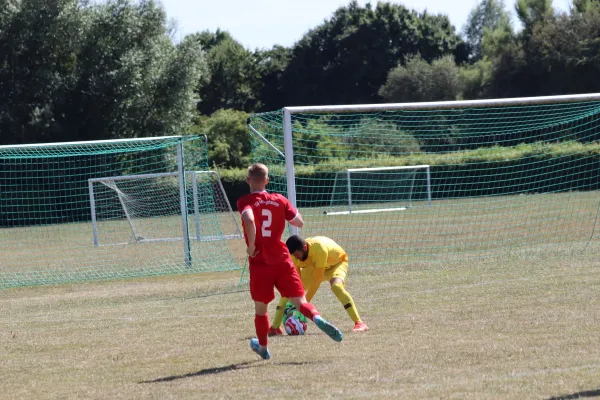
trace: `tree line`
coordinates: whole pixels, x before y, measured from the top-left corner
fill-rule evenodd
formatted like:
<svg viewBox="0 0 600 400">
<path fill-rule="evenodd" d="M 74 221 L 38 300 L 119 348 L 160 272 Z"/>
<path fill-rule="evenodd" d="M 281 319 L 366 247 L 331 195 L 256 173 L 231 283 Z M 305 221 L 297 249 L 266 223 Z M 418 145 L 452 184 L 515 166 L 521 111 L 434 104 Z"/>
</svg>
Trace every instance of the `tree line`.
<svg viewBox="0 0 600 400">
<path fill-rule="evenodd" d="M 211 162 L 218 167 L 239 167 L 247 164 L 250 147 L 245 121 L 249 113 L 277 110 L 284 106 L 451 100 L 596 92 L 600 90 L 600 0 L 575 0 L 568 13 L 558 13 L 550 0 L 518 0 L 509 6 L 501 0 L 479 0 L 460 31 L 445 16 L 411 10 L 388 1 L 362 7 L 354 1 L 340 8 L 290 47 L 276 45 L 269 49 L 247 49 L 225 30 L 194 32 L 175 44 L 173 30 L 163 7 L 153 0 L 108 0 L 100 3 L 77 0 L 0 0 L 0 144 L 11 144 L 140 137 L 188 133 L 208 134 Z M 514 6 L 521 29 L 515 29 L 507 7 Z"/>
</svg>

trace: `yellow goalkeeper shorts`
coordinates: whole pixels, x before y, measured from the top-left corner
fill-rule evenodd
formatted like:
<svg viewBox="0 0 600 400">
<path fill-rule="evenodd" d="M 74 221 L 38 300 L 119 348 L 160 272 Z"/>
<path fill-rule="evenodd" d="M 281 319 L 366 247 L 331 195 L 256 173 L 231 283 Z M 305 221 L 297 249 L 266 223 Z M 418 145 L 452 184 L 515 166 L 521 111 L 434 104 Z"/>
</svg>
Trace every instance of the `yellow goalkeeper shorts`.
<svg viewBox="0 0 600 400">
<path fill-rule="evenodd" d="M 345 284 L 348 271 L 348 261 L 343 261 L 325 270 L 323 280 L 328 282 L 335 278 L 340 278 Z M 301 277 L 303 285 L 306 289 L 313 281 L 314 267 L 308 267 L 301 270 Z"/>
</svg>

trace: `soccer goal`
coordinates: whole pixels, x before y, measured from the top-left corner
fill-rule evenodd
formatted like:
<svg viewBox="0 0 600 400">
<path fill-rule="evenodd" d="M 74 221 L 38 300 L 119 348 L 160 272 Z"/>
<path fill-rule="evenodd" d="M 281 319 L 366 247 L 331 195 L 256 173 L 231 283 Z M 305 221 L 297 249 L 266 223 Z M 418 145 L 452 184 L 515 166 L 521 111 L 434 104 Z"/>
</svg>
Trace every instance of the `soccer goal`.
<svg viewBox="0 0 600 400">
<path fill-rule="evenodd" d="M 198 136 L 166 136 L 160 137 L 97 141 L 0 146 L 0 288 L 180 274 L 207 273 L 238 271 L 242 269 L 240 257 L 236 255 L 237 243 L 229 238 L 241 237 L 240 231 L 217 173 L 209 170 L 207 143 Z M 225 278 L 213 287 L 220 291 L 220 283 L 237 287 L 237 277 L 229 281 Z"/>
<path fill-rule="evenodd" d="M 94 246 L 124 244 L 190 240 L 209 241 L 228 239 L 238 239 L 242 237 L 240 228 L 224 189 L 217 171 L 189 171 L 184 173 L 186 178 L 186 193 L 185 204 L 181 200 L 181 193 L 179 189 L 178 173 L 167 173 L 132 175 L 92 178 L 88 180 Z M 181 217 L 186 215 L 188 220 L 182 223 Z"/>
<path fill-rule="evenodd" d="M 430 165 L 417 165 L 415 166 L 402 166 L 363 168 L 349 168 L 344 171 L 336 173 L 330 202 L 329 209 L 324 211 L 324 215 L 337 215 L 360 214 L 402 211 L 412 207 L 417 203 L 425 201 L 427 205 L 431 207 Z"/>
<path fill-rule="evenodd" d="M 553 248 L 571 252 L 597 241 L 600 201 L 600 93 L 562 96 L 413 103 L 286 107 L 281 110 L 253 115 L 249 119 L 254 160 L 270 166 L 269 189 L 285 194 L 299 209 L 307 222 L 301 233 L 304 237 L 319 235 L 331 236 L 346 249 L 353 263 L 374 268 L 383 264 L 397 264 L 405 260 L 423 260 L 450 257 L 480 256 L 492 252 L 517 252 Z"/>
</svg>

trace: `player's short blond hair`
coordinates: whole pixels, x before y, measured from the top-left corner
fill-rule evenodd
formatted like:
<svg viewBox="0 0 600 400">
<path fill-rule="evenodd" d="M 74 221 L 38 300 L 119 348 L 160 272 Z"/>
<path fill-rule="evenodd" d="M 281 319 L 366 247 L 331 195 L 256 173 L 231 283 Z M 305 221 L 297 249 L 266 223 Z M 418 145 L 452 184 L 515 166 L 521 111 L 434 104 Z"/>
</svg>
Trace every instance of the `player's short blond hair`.
<svg viewBox="0 0 600 400">
<path fill-rule="evenodd" d="M 259 163 L 254 163 L 248 167 L 248 178 L 253 179 L 262 180 L 266 180 L 268 176 L 268 168 L 266 165 Z"/>
</svg>

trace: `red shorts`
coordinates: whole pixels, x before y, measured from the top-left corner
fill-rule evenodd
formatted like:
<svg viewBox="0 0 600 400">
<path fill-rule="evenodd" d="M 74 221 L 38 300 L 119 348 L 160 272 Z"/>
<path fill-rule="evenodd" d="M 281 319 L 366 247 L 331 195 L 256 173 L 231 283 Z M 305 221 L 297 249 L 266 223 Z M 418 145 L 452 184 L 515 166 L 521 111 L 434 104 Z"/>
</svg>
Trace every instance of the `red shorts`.
<svg viewBox="0 0 600 400">
<path fill-rule="evenodd" d="M 275 297 L 274 288 L 277 288 L 283 298 L 300 297 L 305 294 L 301 279 L 297 272 L 291 259 L 289 259 L 279 264 L 272 265 L 256 264 L 250 264 L 249 268 L 250 276 L 250 292 L 252 300 L 264 303 L 270 303 Z"/>
</svg>

